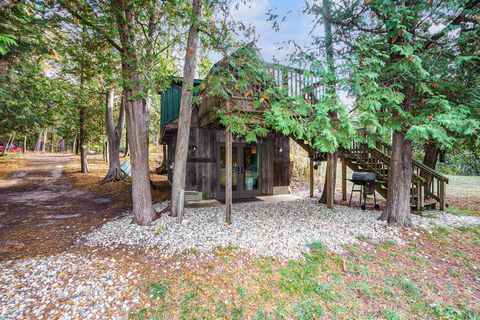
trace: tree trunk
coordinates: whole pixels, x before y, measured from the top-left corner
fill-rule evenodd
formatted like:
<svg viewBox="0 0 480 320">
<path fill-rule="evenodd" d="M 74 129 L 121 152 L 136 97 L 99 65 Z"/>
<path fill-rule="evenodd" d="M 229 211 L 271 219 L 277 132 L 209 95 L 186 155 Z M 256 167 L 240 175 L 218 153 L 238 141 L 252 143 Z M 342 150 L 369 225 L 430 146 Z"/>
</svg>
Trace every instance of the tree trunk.
<svg viewBox="0 0 480 320">
<path fill-rule="evenodd" d="M 147 101 L 142 96 L 149 92 L 144 85 L 145 81 L 140 66 L 143 62 L 140 58 L 137 48 L 135 22 L 134 17 L 127 0 L 114 0 L 112 3 L 112 9 L 115 15 L 119 35 L 122 45 L 121 51 L 122 65 L 122 75 L 124 82 L 124 90 L 126 102 L 125 110 L 128 129 L 128 139 L 130 151 L 130 157 L 132 168 L 132 193 L 134 222 L 140 225 L 148 225 L 155 217 L 155 213 L 152 205 L 151 196 L 149 168 L 148 146 L 149 124 L 149 113 Z"/>
<path fill-rule="evenodd" d="M 327 184 L 329 180 L 328 178 L 327 180 L 328 170 L 326 170 L 325 175 L 324 183 L 324 187 L 322 191 L 322 194 L 319 200 L 317 201 L 320 203 L 326 204 L 327 202 L 327 188 L 328 188 Z M 338 157 L 337 153 L 334 153 L 333 156 L 333 181 L 330 183 L 333 183 L 333 189 L 335 193 L 336 179 Z"/>
<path fill-rule="evenodd" d="M 389 225 L 397 225 L 407 227 L 412 227 L 411 221 L 410 194 L 412 174 L 412 160 L 413 150 L 411 141 L 405 139 L 405 132 L 393 131 L 392 152 L 390 162 L 390 167 L 388 177 L 388 183 L 387 202 L 386 207 L 379 219 L 383 221 L 387 221 Z"/>
<path fill-rule="evenodd" d="M 65 141 L 63 137 L 62 136 L 59 143 L 60 147 L 60 152 L 63 154 L 65 151 Z"/>
<path fill-rule="evenodd" d="M 435 170 L 439 153 L 440 151 L 439 149 L 433 141 L 430 141 L 424 144 L 424 153 L 423 164 Z M 425 185 L 425 189 L 428 193 L 432 191 L 432 182 L 433 178 L 432 175 L 431 175 L 426 172 L 422 171 L 421 176 L 426 179 Z"/>
<path fill-rule="evenodd" d="M 128 98 L 136 93 L 127 90 L 126 95 L 128 100 L 126 104 L 126 109 L 127 121 L 129 129 L 128 134 L 128 139 L 130 142 L 130 157 L 132 168 L 132 192 L 134 219 L 137 224 L 142 225 L 147 225 L 154 219 L 155 215 L 151 200 L 150 178 L 149 171 L 148 150 L 147 146 L 148 142 L 148 127 L 146 117 L 148 113 L 146 109 L 147 105 L 145 100 L 132 100 Z"/>
<path fill-rule="evenodd" d="M 50 147 L 50 152 L 53 153 L 54 153 L 55 149 L 54 140 L 54 128 L 52 127 L 51 135 L 50 144 L 51 144 Z"/>
<path fill-rule="evenodd" d="M 123 157 L 128 157 L 130 154 L 128 138 L 128 128 L 126 128 L 125 131 L 125 149 Z"/>
<path fill-rule="evenodd" d="M 117 181 L 124 179 L 124 175 L 120 168 L 120 145 L 125 119 L 125 94 L 123 94 L 122 99 L 117 126 L 114 128 L 114 95 L 112 90 L 110 90 L 107 95 L 106 102 L 106 121 L 108 141 L 108 149 L 109 169 L 106 176 L 102 181 L 102 183 Z"/>
<path fill-rule="evenodd" d="M 158 139 L 159 141 L 158 136 L 159 136 L 157 131 L 156 133 L 155 131 L 153 139 L 153 144 L 154 146 L 158 146 Z"/>
<path fill-rule="evenodd" d="M 45 153 L 46 151 L 47 137 L 48 133 L 47 128 L 44 129 L 43 140 L 42 149 L 42 153 Z"/>
<path fill-rule="evenodd" d="M 41 151 L 42 139 L 43 139 L 42 136 L 42 130 L 40 130 L 38 134 L 38 135 L 34 149 L 34 152 L 39 152 Z"/>
<path fill-rule="evenodd" d="M 22 152 L 25 153 L 26 153 L 27 149 L 27 135 L 24 136 L 23 147 Z"/>
<path fill-rule="evenodd" d="M 72 149 L 72 153 L 76 153 L 77 147 L 77 133 L 75 133 L 73 139 Z"/>
<path fill-rule="evenodd" d="M 325 34 L 324 42 L 328 68 L 328 72 L 332 75 L 331 80 L 327 87 L 328 92 L 331 96 L 332 99 L 336 99 L 336 83 L 333 42 L 332 27 L 329 17 L 331 14 L 331 5 L 330 0 L 323 0 L 324 15 L 323 19 Z M 319 203 L 327 203 L 327 191 L 328 189 L 327 184 L 329 180 L 328 178 L 327 180 L 328 170 L 325 173 L 324 187 L 322 191 L 322 194 L 319 200 Z M 338 156 L 336 152 L 333 157 L 333 169 L 334 171 L 332 184 L 333 182 L 332 190 L 335 192 L 336 181 L 337 163 Z M 329 114 L 332 119 L 336 118 L 336 114 Z"/>
<path fill-rule="evenodd" d="M 2 152 L 2 156 L 3 156 L 7 153 L 8 153 L 11 148 L 11 146 L 13 142 L 15 135 L 15 133 L 11 134 L 8 140 L 6 145 L 5 145 L 3 150 Z"/>
<path fill-rule="evenodd" d="M 79 133 L 80 138 L 79 145 L 80 151 L 81 173 L 89 173 L 88 165 L 86 145 L 87 141 L 85 124 L 85 120 L 86 112 L 84 103 L 79 99 L 80 102 L 79 107 L 80 108 L 79 113 L 79 121 L 80 135 Z M 81 87 L 81 91 L 83 91 L 84 79 L 83 69 L 80 78 Z"/>
<path fill-rule="evenodd" d="M 196 57 L 198 37 L 198 22 L 201 18 L 201 0 L 193 0 L 192 5 L 192 13 L 195 18 L 190 28 L 188 37 L 184 67 L 184 73 L 181 94 L 180 111 L 176 145 L 175 150 L 175 161 L 173 177 L 171 203 L 172 205 L 170 214 L 173 216 L 182 215 L 182 212 L 177 212 L 179 207 L 177 197 L 180 192 L 185 189 L 186 165 L 188 149 L 188 144 L 191 120 L 192 106 L 192 90 L 194 83 Z"/>
<path fill-rule="evenodd" d="M 159 167 L 156 168 L 156 173 L 160 175 L 163 174 L 165 174 L 167 171 L 167 147 L 164 143 L 162 146 L 162 153 L 163 155 L 162 162 Z"/>
</svg>

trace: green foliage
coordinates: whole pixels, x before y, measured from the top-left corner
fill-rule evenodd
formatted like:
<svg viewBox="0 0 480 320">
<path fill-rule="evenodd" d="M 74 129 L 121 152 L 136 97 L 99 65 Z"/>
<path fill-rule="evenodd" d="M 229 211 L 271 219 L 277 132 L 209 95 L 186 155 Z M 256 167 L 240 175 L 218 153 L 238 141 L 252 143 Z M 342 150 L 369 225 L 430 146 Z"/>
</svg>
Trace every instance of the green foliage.
<svg viewBox="0 0 480 320">
<path fill-rule="evenodd" d="M 17 43 L 14 38 L 11 37 L 7 35 L 4 35 L 0 34 L 0 56 L 3 55 L 4 55 L 8 52 L 8 48 L 17 45 Z"/>
<path fill-rule="evenodd" d="M 404 6 L 386 5 L 381 1 L 373 1 L 367 6 L 373 16 L 372 25 L 384 32 L 379 32 L 378 36 L 371 33 L 362 33 L 354 43 L 354 54 L 350 56 L 353 92 L 357 98 L 356 103 L 358 126 L 365 129 L 372 137 L 389 137 L 390 131 L 406 131 L 408 139 L 418 142 L 434 141 L 443 148 L 453 148 L 458 138 L 472 137 L 478 143 L 477 131 L 480 124 L 478 115 L 472 117 L 474 110 L 469 104 L 478 102 L 478 89 L 470 85 L 472 91 L 465 94 L 465 99 L 458 99 L 458 93 L 450 92 L 453 81 L 458 86 L 466 83 L 459 78 L 466 72 L 460 65 L 464 61 L 476 60 L 469 54 L 469 58 L 457 59 L 457 65 L 452 64 L 452 54 L 462 50 L 461 39 L 469 32 L 460 32 L 458 37 L 429 32 L 426 26 L 414 22 L 425 20 L 427 16 L 447 24 L 454 18 L 453 12 L 458 12 L 464 4 L 451 1 L 428 3 L 421 2 Z M 442 40 L 432 45 L 430 40 L 437 37 Z M 448 15 L 438 9 L 439 6 L 448 11 Z M 442 31 L 447 34 L 452 30 Z M 454 24 L 455 29 L 461 27 Z"/>
</svg>

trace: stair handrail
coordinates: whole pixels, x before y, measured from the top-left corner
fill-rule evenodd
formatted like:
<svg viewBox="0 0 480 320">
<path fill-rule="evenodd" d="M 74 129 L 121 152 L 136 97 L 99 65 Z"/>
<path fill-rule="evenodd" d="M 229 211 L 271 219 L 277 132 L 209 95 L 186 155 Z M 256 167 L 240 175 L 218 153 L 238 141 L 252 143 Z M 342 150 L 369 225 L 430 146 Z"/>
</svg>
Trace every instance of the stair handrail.
<svg viewBox="0 0 480 320">
<path fill-rule="evenodd" d="M 447 182 L 445 183 L 449 183 L 449 178 L 441 174 L 437 171 L 428 166 L 427 166 L 420 162 L 414 159 L 412 159 L 412 165 L 418 167 L 424 171 L 440 180 Z M 380 145 L 391 152 L 391 146 L 381 141 L 377 141 L 377 146 Z"/>
</svg>

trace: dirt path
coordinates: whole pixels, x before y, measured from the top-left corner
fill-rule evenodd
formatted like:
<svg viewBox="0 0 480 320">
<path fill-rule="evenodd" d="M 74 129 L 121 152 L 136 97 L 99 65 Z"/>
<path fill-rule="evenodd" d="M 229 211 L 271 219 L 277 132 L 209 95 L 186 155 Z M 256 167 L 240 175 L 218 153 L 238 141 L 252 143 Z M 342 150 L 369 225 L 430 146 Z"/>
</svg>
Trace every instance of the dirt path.
<svg viewBox="0 0 480 320">
<path fill-rule="evenodd" d="M 112 197 L 100 194 L 96 194 L 75 188 L 69 176 L 64 173 L 64 168 L 72 158 L 68 156 L 34 155 L 28 158 L 27 165 L 13 173 L 6 179 L 0 180 L 0 260 L 34 256 L 41 254 L 52 254 L 61 252 L 72 245 L 75 238 L 102 223 L 107 219 L 111 219 L 125 210 L 127 206 L 125 203 L 117 203 Z"/>
</svg>

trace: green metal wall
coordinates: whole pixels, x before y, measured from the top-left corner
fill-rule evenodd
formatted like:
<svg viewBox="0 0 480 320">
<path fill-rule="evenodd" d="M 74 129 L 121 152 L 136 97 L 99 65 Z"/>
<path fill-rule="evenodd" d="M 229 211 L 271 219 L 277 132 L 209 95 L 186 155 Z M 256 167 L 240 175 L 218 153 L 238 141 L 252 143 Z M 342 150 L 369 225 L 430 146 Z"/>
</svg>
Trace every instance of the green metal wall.
<svg viewBox="0 0 480 320">
<path fill-rule="evenodd" d="M 170 123 L 179 117 L 180 104 L 181 94 L 181 88 L 182 84 L 181 80 L 175 82 L 170 85 L 170 87 L 161 94 L 161 128 Z M 199 79 L 195 79 L 194 84 L 195 86 L 200 84 L 203 81 Z M 200 95 L 200 91 L 195 91 L 194 96 Z"/>
</svg>

